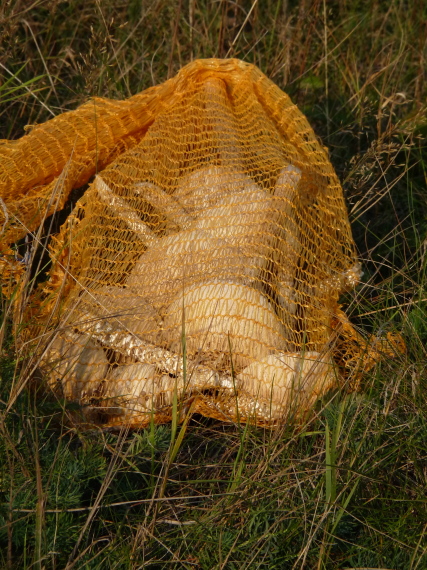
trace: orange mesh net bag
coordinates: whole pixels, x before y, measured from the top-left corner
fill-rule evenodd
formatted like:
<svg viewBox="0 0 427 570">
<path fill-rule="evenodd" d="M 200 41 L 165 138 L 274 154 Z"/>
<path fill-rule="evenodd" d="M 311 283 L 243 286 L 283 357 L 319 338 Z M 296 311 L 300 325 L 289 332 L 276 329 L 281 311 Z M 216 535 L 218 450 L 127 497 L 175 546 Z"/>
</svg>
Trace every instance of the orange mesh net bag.
<svg viewBox="0 0 427 570">
<path fill-rule="evenodd" d="M 356 335 L 337 306 L 339 293 L 358 282 L 360 272 L 342 192 L 337 176 L 307 121 L 290 99 L 255 67 L 237 60 L 202 60 L 187 65 L 175 78 L 122 102 L 97 99 L 35 128 L 20 140 L 0 146 L 1 194 L 7 207 L 1 258 L 4 272 L 18 272 L 9 244 L 36 227 L 47 214 L 63 205 L 71 189 L 92 181 L 52 244 L 50 278 L 33 298 L 31 337 L 47 339 L 42 348 L 39 342 L 40 367 L 51 388 L 66 399 L 81 403 L 86 419 L 108 426 L 141 426 L 170 420 L 175 402 L 182 414 L 189 410 L 228 421 L 242 420 L 268 426 L 305 413 L 321 395 L 342 382 L 334 350 Z"/>
</svg>

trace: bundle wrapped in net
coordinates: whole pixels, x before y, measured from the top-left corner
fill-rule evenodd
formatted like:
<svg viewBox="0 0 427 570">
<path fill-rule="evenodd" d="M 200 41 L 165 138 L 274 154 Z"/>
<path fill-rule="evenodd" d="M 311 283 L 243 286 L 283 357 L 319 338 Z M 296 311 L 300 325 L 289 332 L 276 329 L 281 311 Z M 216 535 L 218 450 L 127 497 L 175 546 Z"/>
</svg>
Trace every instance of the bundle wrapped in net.
<svg viewBox="0 0 427 570">
<path fill-rule="evenodd" d="M 31 334 L 37 341 L 40 367 L 49 386 L 61 396 L 81 404 L 87 419 L 109 426 L 139 425 L 170 420 L 173 409 L 196 412 L 230 421 L 241 420 L 268 426 L 306 413 L 318 398 L 342 381 L 336 352 L 355 331 L 346 329 L 337 303 L 340 292 L 357 284 L 360 272 L 341 187 L 327 156 L 307 121 L 287 96 L 255 67 L 239 60 L 197 60 L 182 69 L 175 78 L 122 102 L 97 99 L 37 127 L 20 140 L 0 147 L 2 196 L 8 209 L 2 255 L 3 268 L 13 267 L 13 255 L 7 245 L 36 227 L 49 212 L 63 205 L 71 189 L 91 183 L 51 245 L 50 279 L 40 287 L 25 318 L 32 318 Z"/>
</svg>

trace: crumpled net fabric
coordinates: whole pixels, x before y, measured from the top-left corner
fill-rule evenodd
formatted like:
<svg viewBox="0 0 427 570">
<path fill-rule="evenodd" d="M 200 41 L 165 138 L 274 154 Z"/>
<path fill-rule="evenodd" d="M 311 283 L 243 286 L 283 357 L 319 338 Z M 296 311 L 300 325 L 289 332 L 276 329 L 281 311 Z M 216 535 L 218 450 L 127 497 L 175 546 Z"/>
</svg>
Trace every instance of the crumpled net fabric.
<svg viewBox="0 0 427 570">
<path fill-rule="evenodd" d="M 32 128 L 23 138 L 0 145 L 0 188 L 3 235 L 0 260 L 3 276 L 19 282 L 24 267 L 10 245 L 36 229 L 49 214 L 62 208 L 72 189 L 90 185 L 50 245 L 51 267 L 48 280 L 41 284 L 31 298 L 24 316 L 30 324 L 22 335 L 39 358 L 39 367 L 50 389 L 67 400 L 80 403 L 84 420 L 106 426 L 137 426 L 169 421 L 173 414 L 199 413 L 227 421 L 247 421 L 266 427 L 308 413 L 318 398 L 345 381 L 345 364 L 366 350 L 367 345 L 351 326 L 338 306 L 339 294 L 357 284 L 361 275 L 341 187 L 327 155 L 303 114 L 280 89 L 254 66 L 239 60 L 195 60 L 170 80 L 121 102 L 95 98 L 78 108 Z"/>
</svg>

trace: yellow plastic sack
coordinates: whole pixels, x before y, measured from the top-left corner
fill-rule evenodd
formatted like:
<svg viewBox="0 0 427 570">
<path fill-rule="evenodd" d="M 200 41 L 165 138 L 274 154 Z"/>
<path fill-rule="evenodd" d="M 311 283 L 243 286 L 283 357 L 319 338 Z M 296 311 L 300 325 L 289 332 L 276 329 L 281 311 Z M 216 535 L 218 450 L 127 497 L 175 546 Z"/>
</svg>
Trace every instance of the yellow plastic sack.
<svg viewBox="0 0 427 570">
<path fill-rule="evenodd" d="M 65 398 L 82 404 L 86 419 L 108 426 L 141 426 L 170 420 L 175 401 L 181 416 L 189 411 L 230 421 L 247 421 L 269 426 L 309 411 L 318 397 L 343 381 L 334 361 L 342 358 L 334 348 L 356 333 L 343 327 L 337 303 L 340 292 L 357 284 L 360 272 L 340 184 L 326 154 L 302 113 L 283 92 L 254 67 L 239 60 L 198 60 L 183 68 L 175 78 L 124 101 L 94 99 L 77 109 L 35 127 L 23 139 L 0 146 L 0 193 L 7 208 L 1 259 L 5 273 L 20 271 L 9 245 L 37 227 L 45 216 L 63 205 L 70 191 L 90 181 L 90 186 L 51 245 L 52 266 L 49 280 L 32 300 L 32 336 L 38 340 L 40 367 L 51 388 Z"/>
</svg>

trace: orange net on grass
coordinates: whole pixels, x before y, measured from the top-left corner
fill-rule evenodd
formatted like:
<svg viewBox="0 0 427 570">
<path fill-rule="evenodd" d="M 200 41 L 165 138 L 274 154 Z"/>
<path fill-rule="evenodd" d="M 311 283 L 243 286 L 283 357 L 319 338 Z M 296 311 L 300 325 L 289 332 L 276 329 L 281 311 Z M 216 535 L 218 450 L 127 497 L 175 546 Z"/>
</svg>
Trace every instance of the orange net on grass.
<svg viewBox="0 0 427 570">
<path fill-rule="evenodd" d="M 13 262 L 9 244 L 37 227 L 46 214 L 63 205 L 71 189 L 93 181 L 52 243 L 50 279 L 32 302 L 32 336 L 50 338 L 40 353 L 41 365 L 49 385 L 60 395 L 84 405 L 86 417 L 109 426 L 124 425 L 142 426 L 170 420 L 175 396 L 181 408 L 230 421 L 238 419 L 268 426 L 309 410 L 318 397 L 341 382 L 334 362 L 338 335 L 351 336 L 337 319 L 339 293 L 357 283 L 360 272 L 340 184 L 324 150 L 303 115 L 283 92 L 253 66 L 238 60 L 210 60 L 193 61 L 167 82 L 121 102 L 97 99 L 34 128 L 21 140 L 0 145 L 1 193 L 9 213 L 2 250 L 3 265 Z"/>
</svg>

